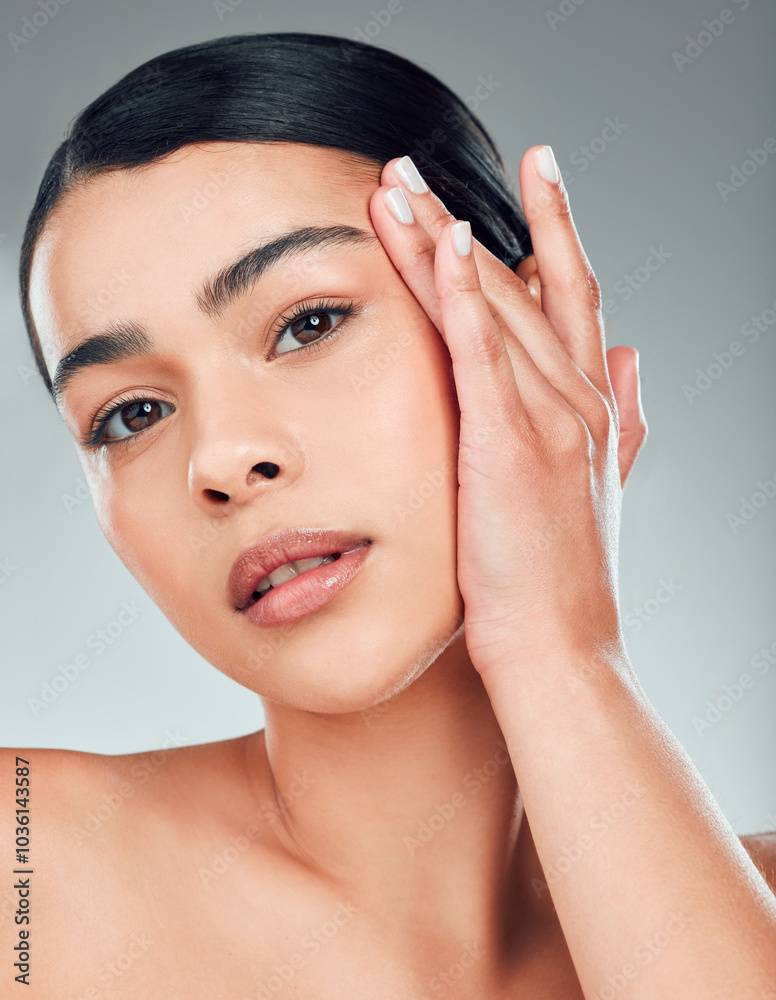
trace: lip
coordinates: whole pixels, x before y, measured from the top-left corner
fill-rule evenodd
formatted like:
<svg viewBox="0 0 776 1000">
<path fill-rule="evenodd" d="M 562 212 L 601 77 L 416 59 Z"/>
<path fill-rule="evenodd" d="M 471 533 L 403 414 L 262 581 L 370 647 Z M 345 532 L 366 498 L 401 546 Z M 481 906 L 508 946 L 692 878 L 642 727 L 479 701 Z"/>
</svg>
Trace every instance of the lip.
<svg viewBox="0 0 776 1000">
<path fill-rule="evenodd" d="M 310 528 L 284 529 L 262 538 L 243 549 L 234 562 L 229 575 L 227 584 L 229 595 L 235 609 L 244 614 L 272 599 L 272 603 L 287 588 L 298 589 L 297 582 L 303 582 L 308 576 L 321 582 L 327 575 L 324 571 L 340 570 L 334 575 L 341 579 L 347 553 L 363 549 L 355 560 L 352 555 L 347 555 L 347 566 L 352 567 L 363 561 L 368 553 L 372 540 L 356 532 Z M 341 553 L 340 559 L 307 571 L 297 578 L 274 588 L 249 607 L 257 583 L 280 566 L 300 559 L 336 553 Z"/>
</svg>

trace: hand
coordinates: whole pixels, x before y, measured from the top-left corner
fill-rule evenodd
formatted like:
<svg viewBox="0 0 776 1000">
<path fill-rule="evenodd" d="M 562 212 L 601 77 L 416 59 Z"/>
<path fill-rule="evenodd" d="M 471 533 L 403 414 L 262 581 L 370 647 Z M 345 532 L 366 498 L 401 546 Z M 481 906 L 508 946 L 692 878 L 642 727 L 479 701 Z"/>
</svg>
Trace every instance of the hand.
<svg viewBox="0 0 776 1000">
<path fill-rule="evenodd" d="M 617 555 L 622 488 L 647 433 L 641 406 L 636 351 L 624 346 L 606 352 L 599 287 L 576 233 L 562 181 L 551 183 L 538 174 L 533 146 L 520 161 L 520 189 L 535 255 L 511 271 L 474 238 L 470 255 L 458 257 L 451 242 L 454 219 L 433 192 L 412 193 L 390 160 L 383 169 L 380 187 L 370 199 L 371 222 L 397 269 L 442 336 L 450 352 L 460 411 L 460 447 L 458 455 L 458 583 L 464 601 L 466 644 L 475 667 L 483 675 L 512 667 L 522 654 L 545 656 L 559 650 L 591 655 L 623 645 L 617 597 Z M 410 224 L 400 223 L 390 211 L 385 195 L 396 185 L 402 188 L 415 219 Z"/>
</svg>

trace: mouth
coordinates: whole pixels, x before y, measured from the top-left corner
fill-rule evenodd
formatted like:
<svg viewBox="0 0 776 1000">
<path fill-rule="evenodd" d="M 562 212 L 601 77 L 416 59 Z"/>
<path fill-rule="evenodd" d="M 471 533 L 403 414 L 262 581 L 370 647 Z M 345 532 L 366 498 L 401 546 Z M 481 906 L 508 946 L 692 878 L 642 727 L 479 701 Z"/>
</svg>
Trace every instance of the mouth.
<svg viewBox="0 0 776 1000">
<path fill-rule="evenodd" d="M 341 557 L 342 553 L 335 552 L 324 556 L 316 556 L 297 560 L 283 564 L 268 575 L 259 580 L 249 602 L 243 610 L 247 609 L 257 602 L 266 594 L 308 571 L 335 561 Z"/>
<path fill-rule="evenodd" d="M 228 593 L 235 611 L 243 612 L 261 603 L 277 604 L 280 591 L 309 592 L 313 581 L 318 581 L 319 586 L 328 586 L 323 581 L 332 579 L 334 571 L 328 567 L 330 563 L 350 564 L 353 560 L 352 552 L 372 546 L 372 539 L 358 533 L 333 529 L 301 528 L 280 530 L 249 545 L 238 555 L 231 569 L 227 583 Z"/>
</svg>

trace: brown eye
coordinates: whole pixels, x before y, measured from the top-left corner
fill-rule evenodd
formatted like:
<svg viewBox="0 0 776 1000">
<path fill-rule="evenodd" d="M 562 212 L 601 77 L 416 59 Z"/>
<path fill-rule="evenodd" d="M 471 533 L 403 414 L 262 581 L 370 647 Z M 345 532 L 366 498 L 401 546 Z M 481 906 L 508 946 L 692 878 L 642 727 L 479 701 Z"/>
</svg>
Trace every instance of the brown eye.
<svg viewBox="0 0 776 1000">
<path fill-rule="evenodd" d="M 335 308 L 315 306 L 294 317 L 287 318 L 286 324 L 282 329 L 275 342 L 275 354 L 282 354 L 305 348 L 309 346 L 316 347 L 318 343 L 333 334 L 347 316 L 352 315 L 355 311 L 351 304 Z"/>
<path fill-rule="evenodd" d="M 329 313 L 326 311 L 321 311 L 311 314 L 291 324 L 290 329 L 293 336 L 303 344 L 309 343 L 319 335 L 327 333 L 335 325 L 328 320 Z"/>
<path fill-rule="evenodd" d="M 104 443 L 110 443 L 109 439 L 118 439 L 133 435 L 146 429 L 166 414 L 162 411 L 162 407 L 171 405 L 156 400 L 148 399 L 136 399 L 117 407 L 108 418 L 104 424 L 105 432 Z"/>
</svg>

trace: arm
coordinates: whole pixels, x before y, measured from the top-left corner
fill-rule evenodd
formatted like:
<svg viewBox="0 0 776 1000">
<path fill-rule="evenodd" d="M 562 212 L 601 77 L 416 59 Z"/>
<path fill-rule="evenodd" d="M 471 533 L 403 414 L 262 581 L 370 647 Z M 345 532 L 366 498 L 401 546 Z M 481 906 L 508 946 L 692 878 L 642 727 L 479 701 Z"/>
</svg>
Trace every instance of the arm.
<svg viewBox="0 0 776 1000">
<path fill-rule="evenodd" d="M 489 694 L 508 746 L 539 857 L 552 896 L 582 987 L 592 999 L 628 988 L 628 996 L 659 999 L 762 997 L 776 982 L 776 900 L 691 761 L 650 704 L 633 671 L 624 645 L 617 598 L 617 553 L 622 487 L 645 435 L 635 355 L 629 347 L 605 350 L 599 288 L 573 226 L 563 183 L 546 179 L 535 169 L 534 148 L 522 157 L 520 182 L 541 284 L 541 309 L 525 283 L 474 240 L 472 254 L 457 255 L 452 242 L 453 219 L 433 193 L 404 190 L 417 221 L 401 224 L 388 213 L 382 187 L 370 206 L 375 227 L 403 277 L 438 328 L 450 351 L 460 407 L 458 578 L 464 600 L 467 648 Z M 382 172 L 385 187 L 403 182 L 392 160 Z"/>
<path fill-rule="evenodd" d="M 625 662 L 596 661 L 564 650 L 491 679 L 489 691 L 512 758 L 547 884 L 534 884 L 535 892 L 550 891 L 583 988 L 596 998 L 607 985 L 629 983 L 628 996 L 650 998 L 762 997 L 769 983 L 776 988 L 776 899 L 733 831 L 691 760 L 654 710 Z"/>
</svg>

